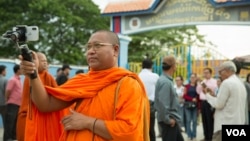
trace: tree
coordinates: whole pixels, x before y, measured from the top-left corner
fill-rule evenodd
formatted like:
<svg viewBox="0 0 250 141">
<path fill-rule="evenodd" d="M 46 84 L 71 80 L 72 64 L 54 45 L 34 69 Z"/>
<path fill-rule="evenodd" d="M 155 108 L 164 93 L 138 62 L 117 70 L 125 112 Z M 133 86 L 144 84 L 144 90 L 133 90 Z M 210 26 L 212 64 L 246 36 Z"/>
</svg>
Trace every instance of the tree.
<svg viewBox="0 0 250 141">
<path fill-rule="evenodd" d="M 2 33 L 16 25 L 37 25 L 39 28 L 39 41 L 35 42 L 29 42 L 28 45 L 30 49 L 43 52 L 47 55 L 48 60 L 54 63 L 65 63 L 81 65 L 86 65 L 86 60 L 84 55 L 85 51 L 84 46 L 92 32 L 99 29 L 109 29 L 109 18 L 105 17 L 101 17 L 100 12 L 97 6 L 90 0 L 44 0 L 40 1 L 36 0 L 24 0 L 20 1 L 10 0 L 0 0 L 1 9 L 0 18 L 1 25 L 0 32 Z M 7 40 L 1 39 L 0 41 L 1 49 L 0 56 L 10 58 L 15 58 L 18 53 L 13 49 L 14 43 Z"/>
<path fill-rule="evenodd" d="M 129 62 L 141 62 L 141 61 L 146 54 L 147 56 L 151 58 L 155 58 L 158 53 L 164 49 L 168 49 L 175 46 L 185 45 L 189 45 L 191 46 L 193 45 L 203 47 L 207 45 L 211 45 L 213 46 L 214 45 L 210 42 L 205 41 L 204 36 L 199 34 L 197 29 L 196 26 L 188 26 L 186 27 L 179 27 L 156 30 L 142 33 L 131 35 L 132 39 L 132 40 L 129 45 L 129 52 L 128 50 L 129 56 Z"/>
</svg>

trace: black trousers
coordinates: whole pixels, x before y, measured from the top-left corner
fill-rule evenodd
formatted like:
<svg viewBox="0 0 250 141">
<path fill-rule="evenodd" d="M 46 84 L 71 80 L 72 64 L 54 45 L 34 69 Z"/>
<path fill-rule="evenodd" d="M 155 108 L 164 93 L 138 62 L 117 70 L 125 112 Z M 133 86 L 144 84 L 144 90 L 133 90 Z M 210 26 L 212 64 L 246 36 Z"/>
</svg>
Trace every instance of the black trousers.
<svg viewBox="0 0 250 141">
<path fill-rule="evenodd" d="M 6 114 L 4 128 L 4 141 L 11 140 L 16 140 L 16 128 L 17 118 L 19 107 L 18 105 L 12 104 L 7 104 L 6 109 Z"/>
<path fill-rule="evenodd" d="M 5 121 L 6 109 L 6 105 L 1 105 L 0 108 L 0 112 L 2 119 L 3 126 L 4 128 Z"/>
<path fill-rule="evenodd" d="M 203 127 L 204 139 L 207 141 L 211 141 L 213 136 L 214 122 L 213 113 L 214 115 L 214 110 L 211 106 L 207 101 L 201 101 L 201 111 L 202 121 Z"/>
<path fill-rule="evenodd" d="M 168 124 L 166 124 L 163 122 L 159 122 L 159 124 L 161 128 L 162 141 L 184 141 L 184 139 L 181 132 L 180 126 L 177 124 L 176 123 L 174 127 L 172 127 Z"/>
<path fill-rule="evenodd" d="M 150 141 L 156 141 L 155 128 L 155 117 L 156 111 L 154 107 L 154 102 L 152 101 L 150 101 L 150 122 L 149 131 Z"/>
</svg>

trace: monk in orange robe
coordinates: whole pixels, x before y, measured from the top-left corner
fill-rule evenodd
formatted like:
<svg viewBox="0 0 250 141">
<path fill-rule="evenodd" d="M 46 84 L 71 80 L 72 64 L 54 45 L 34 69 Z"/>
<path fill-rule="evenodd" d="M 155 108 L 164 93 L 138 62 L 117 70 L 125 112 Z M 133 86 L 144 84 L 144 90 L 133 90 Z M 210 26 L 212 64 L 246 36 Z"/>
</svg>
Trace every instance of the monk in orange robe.
<svg viewBox="0 0 250 141">
<path fill-rule="evenodd" d="M 103 30 L 93 33 L 88 42 L 86 48 L 86 53 L 88 64 L 90 69 L 88 73 L 84 74 L 80 74 L 75 76 L 59 87 L 55 88 L 47 86 L 43 86 L 39 77 L 31 79 L 32 93 L 32 99 L 40 111 L 48 112 L 60 110 L 69 106 L 76 101 L 76 109 L 71 108 L 69 115 L 64 116 L 61 121 L 64 128 L 64 131 L 59 141 L 104 141 L 108 140 L 117 141 L 149 141 L 149 131 L 148 127 L 149 123 L 149 104 L 143 84 L 139 78 L 138 75 L 122 68 L 118 67 L 119 43 L 119 38 L 114 32 Z M 34 62 L 30 62 L 21 60 L 21 68 L 23 72 L 28 75 L 36 72 L 37 60 L 36 54 L 33 55 Z M 116 94 L 116 88 L 118 87 L 118 83 L 121 83 L 118 91 Z"/>
<path fill-rule="evenodd" d="M 21 107 L 20 105 L 17 121 L 17 140 L 20 141 L 58 141 L 62 133 L 63 129 L 60 123 L 60 121 L 63 115 L 63 111 L 44 113 L 39 111 L 36 107 L 32 102 L 30 96 L 30 79 L 29 77 L 25 77 L 24 84 Z M 49 74 L 47 70 L 48 66 L 47 65 L 47 60 L 45 55 L 41 53 L 37 53 L 39 62 L 38 74 L 43 84 L 49 86 L 53 87 L 57 87 L 57 84 L 52 75 Z M 58 130 L 54 130 L 55 127 Z"/>
</svg>

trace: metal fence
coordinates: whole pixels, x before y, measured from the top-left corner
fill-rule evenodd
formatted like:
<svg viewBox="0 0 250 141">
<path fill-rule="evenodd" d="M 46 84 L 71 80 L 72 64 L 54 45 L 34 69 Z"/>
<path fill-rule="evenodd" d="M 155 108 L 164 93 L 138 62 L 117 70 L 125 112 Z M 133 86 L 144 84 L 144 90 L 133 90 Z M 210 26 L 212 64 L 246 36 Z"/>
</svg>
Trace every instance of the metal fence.
<svg viewBox="0 0 250 141">
<path fill-rule="evenodd" d="M 154 72 L 160 75 L 162 72 L 162 60 L 165 56 L 169 55 L 173 55 L 176 57 L 177 63 L 177 69 L 174 75 L 174 76 L 179 75 L 183 76 L 184 79 L 188 80 L 191 73 L 196 73 L 201 77 L 204 68 L 208 67 L 212 69 L 213 71 L 213 76 L 216 77 L 218 76 L 218 68 L 220 64 L 224 61 L 228 60 L 228 58 L 223 55 L 215 49 L 210 47 L 211 48 L 201 47 L 193 47 L 185 45 L 178 45 L 180 46 L 175 46 L 168 49 L 166 49 L 158 53 L 156 57 L 153 60 L 154 63 L 153 68 L 153 72 Z M 128 65 L 128 69 L 136 73 L 138 73 L 142 70 L 141 62 L 129 62 Z"/>
</svg>

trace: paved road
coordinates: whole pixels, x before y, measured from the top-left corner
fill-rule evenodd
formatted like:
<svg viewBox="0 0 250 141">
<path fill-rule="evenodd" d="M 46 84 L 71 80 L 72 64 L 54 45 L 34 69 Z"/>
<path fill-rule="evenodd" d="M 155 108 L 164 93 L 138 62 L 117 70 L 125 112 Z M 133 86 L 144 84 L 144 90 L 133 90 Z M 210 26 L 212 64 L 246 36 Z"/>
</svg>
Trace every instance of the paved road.
<svg viewBox="0 0 250 141">
<path fill-rule="evenodd" d="M 199 141 L 203 139 L 204 137 L 203 136 L 203 132 L 202 125 L 200 122 L 199 125 L 197 127 L 197 136 L 196 141 Z M 189 141 L 188 140 L 186 133 L 183 133 L 183 138 L 184 136 L 185 141 Z M 158 128 L 157 126 L 155 129 L 156 133 L 156 136 L 159 135 Z M 156 141 L 162 141 L 161 138 L 157 137 Z"/>
<path fill-rule="evenodd" d="M 202 126 L 199 122 L 199 124 L 197 128 L 197 141 L 201 141 L 199 140 L 203 139 L 203 133 Z M 3 141 L 3 128 L 0 128 L 0 141 Z M 159 134 L 158 129 L 157 123 L 156 125 L 156 129 L 155 127 L 156 135 L 158 135 Z M 185 141 L 189 141 L 187 139 L 187 136 L 184 132 L 183 135 L 185 139 Z M 162 141 L 161 138 L 157 137 L 156 141 Z"/>
<path fill-rule="evenodd" d="M 0 128 L 0 141 L 3 141 L 3 128 Z"/>
</svg>

